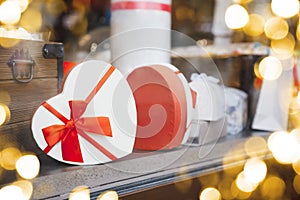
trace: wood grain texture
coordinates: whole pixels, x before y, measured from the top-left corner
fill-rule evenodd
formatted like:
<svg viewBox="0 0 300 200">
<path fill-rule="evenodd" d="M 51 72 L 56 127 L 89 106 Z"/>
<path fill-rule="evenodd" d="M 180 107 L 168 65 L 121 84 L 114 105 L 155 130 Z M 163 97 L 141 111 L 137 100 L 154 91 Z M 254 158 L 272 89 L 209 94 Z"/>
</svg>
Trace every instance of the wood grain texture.
<svg viewBox="0 0 300 200">
<path fill-rule="evenodd" d="M 33 137 L 30 126 L 32 122 L 28 121 L 24 121 L 18 123 L 6 125 L 4 126 L 0 126 L 0 150 L 3 150 L 4 148 L 11 147 L 16 147 L 18 148 L 22 151 L 28 151 L 33 152 L 38 155 L 43 154 L 42 150 L 38 147 Z"/>
<path fill-rule="evenodd" d="M 57 78 L 46 78 L 44 79 L 34 79 L 28 83 L 22 84 L 24 83 L 17 83 L 13 80 L 7 81 L 0 81 L 0 94 L 3 93 L 9 95 L 9 98 L 3 99 L 0 96 L 0 103 L 4 103 L 9 107 L 11 115 L 10 121 L 6 124 L 11 124 L 30 120 L 34 112 L 41 103 L 46 100 L 56 95 L 57 93 L 56 85 L 57 85 Z"/>
<path fill-rule="evenodd" d="M 16 50 L 20 50 L 23 48 L 24 50 L 28 50 L 35 63 L 34 70 L 34 78 L 42 78 L 51 77 L 53 78 L 58 76 L 57 71 L 57 60 L 55 59 L 47 59 L 43 58 L 42 51 L 43 47 L 45 43 L 41 41 L 40 41 L 19 40 L 19 41 L 15 46 L 8 48 L 4 48 L 0 46 L 0 80 L 9 80 L 13 79 L 11 69 L 8 65 L 7 63 Z"/>
</svg>

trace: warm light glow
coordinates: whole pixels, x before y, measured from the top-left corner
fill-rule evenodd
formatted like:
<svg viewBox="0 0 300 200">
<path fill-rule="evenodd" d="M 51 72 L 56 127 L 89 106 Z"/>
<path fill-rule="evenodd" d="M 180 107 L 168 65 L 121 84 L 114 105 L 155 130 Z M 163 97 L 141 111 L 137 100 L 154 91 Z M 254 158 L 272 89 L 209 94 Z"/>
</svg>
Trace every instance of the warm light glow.
<svg viewBox="0 0 300 200">
<path fill-rule="evenodd" d="M 299 159 L 295 161 L 294 161 L 292 165 L 293 168 L 295 172 L 299 175 L 300 175 L 300 159 Z"/>
<path fill-rule="evenodd" d="M 21 17 L 21 10 L 19 6 L 16 2 L 12 1 L 4 1 L 0 6 L 0 21 L 5 24 L 9 25 L 13 25 L 19 22 L 19 21 Z"/>
<path fill-rule="evenodd" d="M 0 102 L 0 126 L 9 121 L 10 117 L 10 111 L 8 107 L 4 104 L 1 104 Z"/>
<path fill-rule="evenodd" d="M 1 153 L 0 163 L 3 168 L 7 170 L 13 170 L 15 169 L 16 161 L 21 157 L 21 153 L 18 149 L 13 147 L 9 147 L 9 148 L 4 149 Z"/>
<path fill-rule="evenodd" d="M 241 144 L 235 145 L 229 152 L 224 155 L 223 160 L 223 173 L 229 176 L 235 176 L 240 172 L 243 170 L 243 165 L 237 165 L 233 167 L 232 164 L 232 163 L 239 162 L 243 159 L 246 160 L 246 154 L 241 154 L 241 148 L 242 150 L 244 146 L 241 142 Z M 240 156 L 243 155 L 243 157 Z"/>
<path fill-rule="evenodd" d="M 120 199 L 118 197 L 118 195 L 116 191 L 105 191 L 107 192 L 103 192 L 100 196 L 98 196 L 97 200 L 116 200 Z"/>
<path fill-rule="evenodd" d="M 294 16 L 299 13 L 299 1 L 297 0 L 272 0 L 271 4 L 271 8 L 273 12 L 274 13 L 279 16 L 285 18 L 290 18 Z"/>
<path fill-rule="evenodd" d="M 277 40 L 271 40 L 271 44 L 270 45 L 272 50 L 276 53 L 277 57 L 279 57 L 282 59 L 288 58 L 292 56 L 294 52 L 295 44 L 296 44 L 294 36 L 290 33 L 287 36 L 281 39 Z"/>
<path fill-rule="evenodd" d="M 34 155 L 25 155 L 23 156 L 17 160 L 16 165 L 16 169 L 20 176 L 26 179 L 30 179 L 34 178 L 38 175 L 40 168 L 40 163 L 38 157 Z"/>
<path fill-rule="evenodd" d="M 21 26 L 30 32 L 34 33 L 39 31 L 42 25 L 43 20 L 42 19 L 42 15 L 40 11 L 41 10 L 33 9 L 29 9 L 24 12 L 20 21 L 20 26 Z"/>
<path fill-rule="evenodd" d="M 276 40 L 284 38 L 288 34 L 289 30 L 289 26 L 287 22 L 279 17 L 272 17 L 266 21 L 264 29 L 265 31 L 266 36 L 270 39 L 274 39 Z"/>
<path fill-rule="evenodd" d="M 247 11 L 244 7 L 237 4 L 235 4 L 228 7 L 225 13 L 225 22 L 227 26 L 231 29 L 238 29 L 242 28 L 247 24 L 249 20 L 249 16 Z"/>
<path fill-rule="evenodd" d="M 273 154 L 273 156 L 279 163 L 286 164 L 290 164 L 298 159 L 299 148 L 298 144 L 295 140 L 292 135 L 286 132 L 282 131 L 280 132 L 276 132 L 270 135 L 269 139 L 268 140 L 268 146 L 270 150 Z"/>
<path fill-rule="evenodd" d="M 238 174 L 236 181 L 236 184 L 239 189 L 244 192 L 248 192 L 247 193 L 251 192 L 255 190 L 257 186 L 258 185 L 254 183 L 249 180 L 245 175 L 244 171 L 242 171 L 242 172 Z"/>
<path fill-rule="evenodd" d="M 225 176 L 222 180 L 221 179 L 218 185 L 218 189 L 220 192 L 222 196 L 222 199 L 226 199 L 224 200 L 231 199 L 235 199 L 236 196 L 233 196 L 232 192 L 231 191 L 231 186 L 234 180 L 234 179 L 230 177 L 230 178 Z"/>
<path fill-rule="evenodd" d="M 214 173 L 207 175 L 198 177 L 198 179 L 202 186 L 205 187 L 214 186 L 218 184 L 220 180 L 219 173 Z"/>
<path fill-rule="evenodd" d="M 286 186 L 284 181 L 278 177 L 274 176 L 270 176 L 272 177 L 269 177 L 265 180 L 260 188 L 261 189 L 261 193 L 264 198 L 262 199 L 282 199 L 282 197 L 285 191 Z"/>
<path fill-rule="evenodd" d="M 231 185 L 231 192 L 234 197 L 236 197 L 233 199 L 245 199 L 249 198 L 252 193 L 253 192 L 247 192 L 241 191 L 238 187 L 236 183 L 236 181 L 234 181 Z"/>
<path fill-rule="evenodd" d="M 20 200 L 24 199 L 23 193 L 21 188 L 17 186 L 13 185 L 9 185 L 4 187 L 0 190 L 0 199 L 13 200 Z"/>
<path fill-rule="evenodd" d="M 188 179 L 182 182 L 176 182 L 175 181 L 174 186 L 179 192 L 183 193 L 185 193 L 189 192 L 190 188 L 191 190 L 192 183 L 192 179 Z"/>
<path fill-rule="evenodd" d="M 71 191 L 71 192 L 69 196 L 69 200 L 90 200 L 90 192 L 88 187 L 86 186 L 79 186 L 75 188 Z"/>
<path fill-rule="evenodd" d="M 297 194 L 300 194 L 300 175 L 296 175 L 294 178 L 293 183 L 294 190 L 295 190 Z"/>
<path fill-rule="evenodd" d="M 252 158 L 248 160 L 247 160 L 244 167 L 244 174 L 247 180 L 254 184 L 257 184 L 261 182 L 265 179 L 267 172 L 267 167 L 264 161 L 260 160 L 256 158 Z"/>
<path fill-rule="evenodd" d="M 268 148 L 267 149 L 267 144 L 266 140 L 262 137 L 258 136 L 254 136 L 247 139 L 247 140 L 244 145 L 245 150 L 248 156 L 251 157 L 255 157 L 263 155 L 267 152 Z"/>
<path fill-rule="evenodd" d="M 233 0 L 234 3 L 242 4 L 246 4 L 251 2 L 254 0 Z"/>
<path fill-rule="evenodd" d="M 20 8 L 21 12 L 24 12 L 27 8 L 29 3 L 28 0 L 7 0 L 9 1 L 16 2 Z"/>
<path fill-rule="evenodd" d="M 221 200 L 221 195 L 219 191 L 217 189 L 213 188 L 209 187 L 211 188 L 207 188 L 205 189 L 200 193 L 199 200 Z"/>
<path fill-rule="evenodd" d="M 243 30 L 247 35 L 255 37 L 256 36 L 258 36 L 264 33 L 264 28 L 265 22 L 264 17 L 258 14 L 250 14 L 249 16 L 249 20 L 245 27 L 244 26 Z"/>
<path fill-rule="evenodd" d="M 15 186 L 19 186 L 17 187 L 21 188 L 23 195 L 23 199 L 21 200 L 29 200 L 33 192 L 33 187 L 32 183 L 26 180 L 19 180 L 21 181 L 17 181 L 12 184 Z"/>
<path fill-rule="evenodd" d="M 259 64 L 259 74 L 264 78 L 262 79 L 269 80 L 276 80 L 281 75 L 283 68 L 282 70 L 282 65 L 279 59 L 276 59 L 278 58 L 271 56 L 267 56 L 269 57 L 265 57 Z"/>
</svg>

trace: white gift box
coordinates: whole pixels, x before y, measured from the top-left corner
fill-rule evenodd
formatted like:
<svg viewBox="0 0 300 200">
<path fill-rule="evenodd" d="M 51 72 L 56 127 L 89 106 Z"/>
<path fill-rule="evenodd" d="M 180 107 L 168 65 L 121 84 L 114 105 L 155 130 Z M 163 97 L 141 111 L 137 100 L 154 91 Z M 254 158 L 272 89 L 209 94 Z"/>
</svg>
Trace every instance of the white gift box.
<svg viewBox="0 0 300 200">
<path fill-rule="evenodd" d="M 230 134 L 234 135 L 239 133 L 246 127 L 247 121 L 247 113 L 248 109 L 247 102 L 248 95 L 244 92 L 238 89 L 232 88 L 225 88 L 225 97 L 226 107 L 227 127 L 227 133 Z"/>
<path fill-rule="evenodd" d="M 216 121 L 224 117 L 225 115 L 225 108 L 224 91 L 223 87 L 219 84 L 219 80 L 213 77 L 205 75 L 204 73 L 200 74 L 193 73 L 191 77 L 191 81 L 192 80 L 189 84 L 192 90 L 193 90 L 197 93 L 196 98 L 196 105 L 194 118 L 195 120 L 212 121 Z"/>
<path fill-rule="evenodd" d="M 185 78 L 176 67 L 170 64 L 157 64 L 155 65 L 139 66 L 127 74 L 127 79 L 134 95 L 137 108 L 138 118 L 137 137 L 136 135 L 135 149 L 151 150 L 170 149 L 178 146 L 182 143 L 185 143 L 190 132 L 190 126 L 192 118 L 192 98 L 191 91 Z"/>
<path fill-rule="evenodd" d="M 158 63 L 170 63 L 171 31 L 170 33 L 171 26 L 171 0 L 153 0 L 143 1 L 135 0 L 131 1 L 121 0 L 111 0 L 111 7 L 112 12 L 111 23 L 111 63 L 118 68 L 123 74 L 127 72 L 135 66 Z"/>
<path fill-rule="evenodd" d="M 137 120 L 135 102 L 130 88 L 127 82 L 119 71 L 109 64 L 99 61 L 91 60 L 82 63 L 75 67 L 69 74 L 64 83 L 63 91 L 56 96 L 44 102 L 36 111 L 32 119 L 32 130 L 34 138 L 41 149 L 51 157 L 62 162 L 81 165 L 95 164 L 108 162 L 126 156 L 132 152 L 135 139 Z"/>
</svg>

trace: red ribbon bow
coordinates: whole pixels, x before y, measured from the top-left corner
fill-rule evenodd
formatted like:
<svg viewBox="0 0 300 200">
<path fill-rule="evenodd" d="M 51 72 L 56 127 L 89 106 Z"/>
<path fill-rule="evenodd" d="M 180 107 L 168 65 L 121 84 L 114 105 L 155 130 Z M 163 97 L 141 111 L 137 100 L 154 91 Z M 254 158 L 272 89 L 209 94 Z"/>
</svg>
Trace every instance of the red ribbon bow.
<svg viewBox="0 0 300 200">
<path fill-rule="evenodd" d="M 78 162 L 83 162 L 83 158 L 82 155 L 79 141 L 78 134 L 88 141 L 95 147 L 109 158 L 112 160 L 118 159 L 107 150 L 88 135 L 85 133 L 87 132 L 95 134 L 107 136 L 112 138 L 112 132 L 109 119 L 110 118 L 101 116 L 99 117 L 82 117 L 82 116 L 86 109 L 88 104 L 104 83 L 108 78 L 115 68 L 111 67 L 106 73 L 103 77 L 98 83 L 94 89 L 85 101 L 75 100 L 69 101 L 70 115 L 70 119 L 68 119 L 61 114 L 54 108 L 46 102 L 42 104 L 45 108 L 59 119 L 64 123 L 63 125 L 59 124 L 52 125 L 48 127 L 42 129 L 43 134 L 46 141 L 48 145 L 44 150 L 47 154 L 57 143 L 61 141 L 62 155 L 63 159 L 67 161 Z"/>
</svg>

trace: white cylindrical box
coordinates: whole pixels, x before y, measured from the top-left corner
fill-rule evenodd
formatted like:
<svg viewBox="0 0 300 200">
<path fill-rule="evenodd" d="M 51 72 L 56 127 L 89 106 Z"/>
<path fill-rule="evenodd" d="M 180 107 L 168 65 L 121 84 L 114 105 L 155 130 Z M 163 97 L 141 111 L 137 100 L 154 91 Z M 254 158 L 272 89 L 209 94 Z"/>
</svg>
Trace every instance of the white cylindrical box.
<svg viewBox="0 0 300 200">
<path fill-rule="evenodd" d="M 111 23 L 111 63 L 123 73 L 125 73 L 137 66 L 147 65 L 157 63 L 170 63 L 171 33 L 171 0 L 135 0 L 131 1 L 125 0 L 111 0 L 111 8 L 112 12 Z"/>
</svg>

